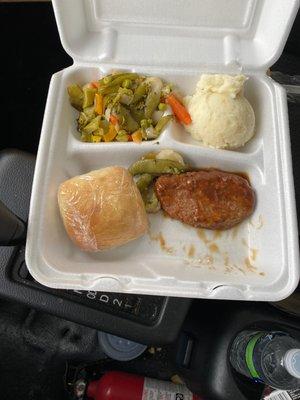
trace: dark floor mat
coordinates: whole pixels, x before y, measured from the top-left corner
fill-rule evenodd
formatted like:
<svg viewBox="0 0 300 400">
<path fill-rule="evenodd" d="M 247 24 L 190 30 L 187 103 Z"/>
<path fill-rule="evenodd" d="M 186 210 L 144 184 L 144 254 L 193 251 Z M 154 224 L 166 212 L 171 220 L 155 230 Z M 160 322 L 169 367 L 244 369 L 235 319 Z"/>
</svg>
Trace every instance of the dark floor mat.
<svg viewBox="0 0 300 400">
<path fill-rule="evenodd" d="M 64 400 L 70 398 L 64 387 L 64 374 L 67 361 L 73 365 L 86 363 L 90 364 L 103 359 L 104 355 L 98 343 L 97 331 L 53 316 L 4 301 L 0 301 L 0 374 L 1 400 Z M 166 347 L 155 351 L 153 355 L 147 351 L 140 358 L 124 363 L 108 360 L 102 363 L 109 369 L 122 370 L 160 379 L 168 379 L 174 374 L 170 354 L 171 348 Z"/>
<path fill-rule="evenodd" d="M 96 332 L 80 325 L 62 320 L 58 318 L 3 301 L 0 305 L 0 381 L 1 393 L 0 398 L 4 400 L 39 400 L 63 400 L 68 398 L 63 386 L 63 379 L 66 361 L 86 361 L 96 360 L 100 357 L 101 353 L 97 344 Z"/>
</svg>

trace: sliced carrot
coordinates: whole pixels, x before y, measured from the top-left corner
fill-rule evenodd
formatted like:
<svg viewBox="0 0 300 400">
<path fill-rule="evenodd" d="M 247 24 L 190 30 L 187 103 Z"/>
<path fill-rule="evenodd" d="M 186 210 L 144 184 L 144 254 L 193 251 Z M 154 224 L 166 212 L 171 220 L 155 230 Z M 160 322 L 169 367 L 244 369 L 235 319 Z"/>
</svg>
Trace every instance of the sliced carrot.
<svg viewBox="0 0 300 400">
<path fill-rule="evenodd" d="M 99 87 L 99 82 L 97 81 L 92 81 L 91 84 L 92 87 L 98 89 Z"/>
<path fill-rule="evenodd" d="M 103 113 L 103 96 L 97 93 L 95 95 L 95 112 L 100 115 L 104 114 Z"/>
<path fill-rule="evenodd" d="M 174 114 L 180 122 L 186 125 L 187 125 L 191 124 L 192 120 L 190 115 L 184 105 L 176 98 L 174 94 L 171 94 L 166 97 L 166 103 L 170 105 Z"/>
<path fill-rule="evenodd" d="M 133 141 L 133 142 L 138 143 L 142 142 L 142 131 L 140 130 L 135 131 L 131 136 Z"/>
<path fill-rule="evenodd" d="M 109 126 L 109 129 L 107 133 L 103 135 L 103 138 L 105 142 L 109 142 L 113 141 L 116 136 L 117 136 L 117 132 L 115 128 L 111 123 Z"/>
<path fill-rule="evenodd" d="M 119 120 L 118 119 L 115 115 L 111 114 L 110 117 L 110 119 L 109 119 L 112 124 L 114 125 L 118 124 Z"/>
</svg>

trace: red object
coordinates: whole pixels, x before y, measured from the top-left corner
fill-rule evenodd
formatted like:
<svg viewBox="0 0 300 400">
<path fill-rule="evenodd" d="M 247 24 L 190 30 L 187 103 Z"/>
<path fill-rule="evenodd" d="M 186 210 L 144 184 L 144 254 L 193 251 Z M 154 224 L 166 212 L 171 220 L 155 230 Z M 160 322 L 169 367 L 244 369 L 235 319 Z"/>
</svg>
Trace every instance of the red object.
<svg viewBox="0 0 300 400">
<path fill-rule="evenodd" d="M 93 88 L 98 89 L 99 87 L 99 82 L 97 81 L 92 81 L 91 84 Z"/>
<path fill-rule="evenodd" d="M 118 119 L 115 115 L 111 114 L 110 117 L 110 119 L 109 119 L 112 124 L 115 125 L 118 123 Z"/>
<path fill-rule="evenodd" d="M 184 105 L 176 98 L 174 94 L 171 94 L 166 97 L 166 103 L 170 105 L 174 114 L 179 121 L 179 122 L 183 123 L 187 125 L 191 124 L 192 120 L 190 115 Z"/>
<path fill-rule="evenodd" d="M 104 374 L 99 380 L 90 382 L 87 389 L 87 397 L 94 400 L 143 400 L 143 396 L 145 378 L 141 376 L 126 373 L 124 372 L 112 371 Z M 163 386 L 165 382 L 152 380 L 158 387 Z M 202 400 L 196 395 L 192 395 L 192 400 Z M 191 396 L 185 396 L 179 398 L 185 400 L 189 397 L 190 400 Z M 173 385 L 176 394 L 176 389 L 179 385 Z M 144 399 L 151 399 L 147 395 Z M 155 400 L 155 397 L 150 397 L 154 400 Z"/>
</svg>

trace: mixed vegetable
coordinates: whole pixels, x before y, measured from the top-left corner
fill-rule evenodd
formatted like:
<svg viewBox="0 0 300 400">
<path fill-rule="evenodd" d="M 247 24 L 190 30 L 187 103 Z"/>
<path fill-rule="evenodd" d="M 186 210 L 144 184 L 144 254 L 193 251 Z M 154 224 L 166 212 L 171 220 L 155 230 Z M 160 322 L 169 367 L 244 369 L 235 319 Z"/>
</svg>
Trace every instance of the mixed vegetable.
<svg viewBox="0 0 300 400">
<path fill-rule="evenodd" d="M 178 121 L 187 125 L 191 123 L 190 115 L 174 93 L 171 85 L 164 83 L 160 78 L 143 76 L 136 73 L 124 72 L 118 72 L 106 76 L 98 81 L 89 83 L 81 87 L 75 84 L 68 86 L 68 92 L 71 105 L 80 112 L 77 121 L 77 126 L 81 136 L 81 140 L 87 142 L 105 142 L 118 141 L 122 142 L 133 141 L 138 143 L 144 140 L 156 139 L 166 127 L 173 117 L 168 110 L 168 104 Z"/>
<path fill-rule="evenodd" d="M 146 211 L 150 213 L 155 213 L 159 211 L 161 207 L 153 189 L 153 181 L 159 176 L 165 174 L 181 174 L 179 173 L 190 171 L 191 169 L 184 161 L 181 155 L 173 150 L 165 149 L 157 153 L 153 152 L 145 154 L 142 158 L 129 167 L 129 171 L 133 176 L 138 177 L 136 183 L 144 202 Z"/>
</svg>

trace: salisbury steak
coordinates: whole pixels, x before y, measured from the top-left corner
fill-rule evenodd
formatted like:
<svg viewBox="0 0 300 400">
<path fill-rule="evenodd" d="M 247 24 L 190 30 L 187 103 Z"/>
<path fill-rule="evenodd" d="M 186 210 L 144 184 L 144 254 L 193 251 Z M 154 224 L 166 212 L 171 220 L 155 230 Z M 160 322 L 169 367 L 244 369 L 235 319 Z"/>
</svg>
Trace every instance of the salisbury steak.
<svg viewBox="0 0 300 400">
<path fill-rule="evenodd" d="M 217 229 L 227 229 L 232 227 L 251 215 L 254 209 L 255 203 L 255 195 L 247 179 L 235 174 L 216 170 L 201 171 L 183 173 L 179 175 L 163 175 L 158 178 L 155 183 L 155 191 L 163 209 L 171 217 L 198 228 Z"/>
</svg>

